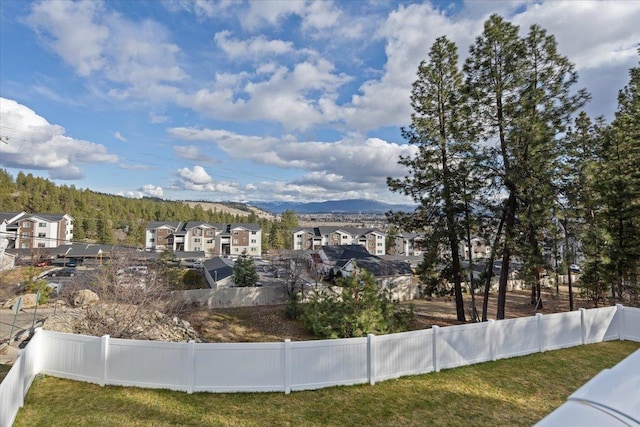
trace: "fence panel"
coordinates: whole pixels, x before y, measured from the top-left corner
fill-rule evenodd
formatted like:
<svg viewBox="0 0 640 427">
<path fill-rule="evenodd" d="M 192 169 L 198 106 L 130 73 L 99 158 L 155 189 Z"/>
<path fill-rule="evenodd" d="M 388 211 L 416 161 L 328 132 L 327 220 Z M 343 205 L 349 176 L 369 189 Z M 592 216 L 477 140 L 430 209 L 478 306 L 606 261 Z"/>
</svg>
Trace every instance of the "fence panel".
<svg viewBox="0 0 640 427">
<path fill-rule="evenodd" d="M 552 350 L 580 345 L 582 342 L 581 311 L 575 311 L 571 312 L 550 314 L 542 316 L 542 334 L 544 342 L 543 350 Z"/>
<path fill-rule="evenodd" d="M 489 322 L 477 323 L 439 328 L 437 335 L 436 350 L 439 368 L 444 369 L 467 365 L 491 360 L 491 327 Z"/>
<path fill-rule="evenodd" d="M 587 344 L 616 339 L 618 338 L 617 326 L 615 320 L 615 318 L 617 307 L 613 306 L 611 307 L 605 307 L 594 309 L 589 309 L 584 311 L 585 344 Z"/>
<path fill-rule="evenodd" d="M 624 307 L 623 311 L 624 323 L 624 327 L 623 338 L 629 340 L 640 342 L 640 308 L 628 307 Z"/>
<path fill-rule="evenodd" d="M 10 370 L 0 384 L 0 426 L 11 426 L 19 410 L 23 403 L 23 388 L 24 380 L 22 372 L 24 361 L 23 352 L 21 352 Z"/>
<path fill-rule="evenodd" d="M 384 380 L 407 375 L 413 375 L 431 372 L 433 371 L 433 354 L 432 350 L 433 342 L 433 329 L 407 332 L 380 336 L 376 336 L 374 342 L 375 351 L 373 361 L 375 380 Z"/>
<path fill-rule="evenodd" d="M 523 318 L 519 318 L 494 321 L 493 342 L 495 359 L 507 358 L 531 354 L 539 351 L 539 347 L 537 330 L 538 326 L 538 321 L 536 317 L 527 317 Z"/>
<path fill-rule="evenodd" d="M 283 343 L 216 343 L 206 344 L 195 344 L 194 373 L 194 391 L 228 392 L 245 391 L 284 391 L 284 360 Z"/>
<path fill-rule="evenodd" d="M 49 375 L 83 381 L 98 383 L 102 375 L 102 367 L 100 363 L 101 341 L 100 337 L 69 334 L 43 330 L 41 330 L 41 347 L 46 356 L 41 359 L 42 372 Z"/>
<path fill-rule="evenodd" d="M 188 357 L 188 344 L 182 343 L 117 339 L 110 339 L 107 352 L 106 375 L 106 383 L 115 385 L 138 386 L 149 388 L 164 388 L 174 390 L 187 391 L 188 387 L 187 380 L 189 371 L 192 367 L 192 362 Z"/>
<path fill-rule="evenodd" d="M 291 390 L 305 390 L 322 388 L 335 385 L 348 385 L 364 383 L 368 382 L 367 353 L 367 338 L 359 338 L 327 340 L 300 342 L 291 342 Z"/>
</svg>

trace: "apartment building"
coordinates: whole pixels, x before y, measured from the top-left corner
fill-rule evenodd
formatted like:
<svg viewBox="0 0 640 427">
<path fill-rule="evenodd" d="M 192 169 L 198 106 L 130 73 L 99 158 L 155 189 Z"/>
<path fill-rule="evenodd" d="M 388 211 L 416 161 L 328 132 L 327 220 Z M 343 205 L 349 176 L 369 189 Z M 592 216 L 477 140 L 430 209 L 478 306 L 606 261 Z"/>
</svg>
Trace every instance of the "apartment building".
<svg viewBox="0 0 640 427">
<path fill-rule="evenodd" d="M 0 212 L 0 246 L 4 249 L 23 249 L 46 248 L 54 248 L 61 245 L 70 244 L 73 238 L 73 218 L 66 214 L 44 214 L 34 213 L 30 214 L 24 212 Z"/>
<path fill-rule="evenodd" d="M 317 250 L 324 246 L 330 245 L 334 246 L 339 245 L 359 245 L 364 246 L 369 253 L 373 255 L 386 255 L 386 234 L 380 230 L 349 227 L 342 227 L 320 226 L 318 227 L 305 227 L 297 228 L 292 231 L 292 246 L 293 250 Z"/>
<path fill-rule="evenodd" d="M 262 254 L 261 244 L 262 238 L 262 232 L 260 226 L 254 223 L 246 224 L 212 224 L 194 221 L 183 222 L 161 221 L 156 221 L 148 224 L 145 233 L 145 250 L 160 252 L 166 250 L 174 252 L 181 251 L 202 251 L 209 257 L 225 255 L 240 255 L 245 252 L 249 255 L 257 257 Z"/>
</svg>

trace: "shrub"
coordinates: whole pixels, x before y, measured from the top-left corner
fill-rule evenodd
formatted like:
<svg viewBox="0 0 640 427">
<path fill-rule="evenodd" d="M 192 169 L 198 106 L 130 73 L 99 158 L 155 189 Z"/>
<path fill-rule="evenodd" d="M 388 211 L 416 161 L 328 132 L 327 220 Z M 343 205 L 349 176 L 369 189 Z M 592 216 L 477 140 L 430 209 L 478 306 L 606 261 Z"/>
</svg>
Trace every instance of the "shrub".
<svg viewBox="0 0 640 427">
<path fill-rule="evenodd" d="M 412 309 L 403 309 L 396 303 L 392 301 L 388 292 L 381 291 L 372 274 L 366 271 L 356 271 L 356 274 L 336 280 L 338 291 L 316 292 L 312 294 L 302 316 L 303 324 L 315 335 L 321 338 L 339 338 L 362 337 L 370 333 L 377 334 L 384 334 L 405 331 L 415 316 Z"/>
</svg>

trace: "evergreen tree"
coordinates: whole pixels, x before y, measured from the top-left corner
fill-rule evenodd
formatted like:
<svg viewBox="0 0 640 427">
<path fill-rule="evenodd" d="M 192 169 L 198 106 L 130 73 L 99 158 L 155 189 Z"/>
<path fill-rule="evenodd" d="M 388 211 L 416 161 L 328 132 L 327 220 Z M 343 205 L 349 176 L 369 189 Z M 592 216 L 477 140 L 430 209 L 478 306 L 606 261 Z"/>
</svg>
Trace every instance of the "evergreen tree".
<svg viewBox="0 0 640 427">
<path fill-rule="evenodd" d="M 414 229 L 426 229 L 437 230 L 441 228 L 447 230 L 445 243 L 451 268 L 456 304 L 457 319 L 465 322 L 465 316 L 461 282 L 461 268 L 459 252 L 459 220 L 456 216 L 456 206 L 465 198 L 457 183 L 463 180 L 457 177 L 462 173 L 461 160 L 470 150 L 470 146 L 463 142 L 461 127 L 462 123 L 461 112 L 463 104 L 462 91 L 462 77 L 457 65 L 458 58 L 456 45 L 445 37 L 439 37 L 429 51 L 429 62 L 422 61 L 418 69 L 418 79 L 414 82 L 411 98 L 411 103 L 413 110 L 410 127 L 403 130 L 403 136 L 418 148 L 415 157 L 407 156 L 401 157 L 399 163 L 409 168 L 409 175 L 401 179 L 388 178 L 389 189 L 412 197 L 420 205 L 413 214 L 409 214 Z M 392 216 L 391 219 L 406 221 L 408 216 Z M 433 239 L 436 235 L 432 233 L 428 238 Z"/>
<path fill-rule="evenodd" d="M 503 319 L 505 315 L 506 290 L 512 256 L 519 253 L 525 257 L 528 275 L 533 278 L 533 299 L 539 300 L 540 291 L 538 276 L 543 264 L 541 245 L 545 228 L 549 223 L 552 202 L 556 195 L 556 184 L 553 178 L 557 173 L 560 154 L 558 136 L 565 130 L 571 116 L 586 100 L 586 92 L 580 91 L 575 95 L 569 94 L 577 78 L 572 65 L 566 58 L 558 54 L 555 38 L 536 25 L 532 26 L 527 37 L 522 40 L 518 35 L 518 27 L 493 14 L 485 24 L 483 33 L 471 48 L 465 67 L 472 117 L 479 132 L 488 142 L 497 141 L 489 146 L 486 158 L 490 160 L 487 169 L 493 171 L 500 185 L 494 189 L 495 195 L 506 194 L 501 209 L 504 213 L 504 234 L 502 246 L 502 262 L 497 305 L 497 319 Z"/>
<path fill-rule="evenodd" d="M 258 281 L 258 276 L 253 259 L 244 252 L 235 262 L 233 270 L 233 276 L 236 287 L 252 287 L 256 285 Z"/>
<path fill-rule="evenodd" d="M 618 107 L 614 120 L 605 135 L 597 177 L 597 187 L 602 203 L 605 230 L 609 244 L 607 249 L 609 261 L 608 266 L 609 275 L 612 285 L 612 296 L 622 300 L 625 288 L 630 288 L 637 294 L 638 278 L 640 262 L 640 66 L 630 70 L 630 83 L 618 94 Z"/>
</svg>

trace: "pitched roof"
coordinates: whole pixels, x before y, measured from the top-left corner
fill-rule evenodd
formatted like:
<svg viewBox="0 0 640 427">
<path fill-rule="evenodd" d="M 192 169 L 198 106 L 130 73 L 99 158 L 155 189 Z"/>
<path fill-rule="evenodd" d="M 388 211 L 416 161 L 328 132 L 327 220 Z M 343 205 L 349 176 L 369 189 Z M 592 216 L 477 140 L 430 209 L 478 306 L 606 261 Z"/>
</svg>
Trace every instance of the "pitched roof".
<svg viewBox="0 0 640 427">
<path fill-rule="evenodd" d="M 215 258 L 207 259 L 203 264 L 204 268 L 209 272 L 209 274 L 217 280 L 221 280 L 233 275 L 233 267 L 228 261 L 223 258 L 219 257 L 213 257 Z"/>
</svg>

